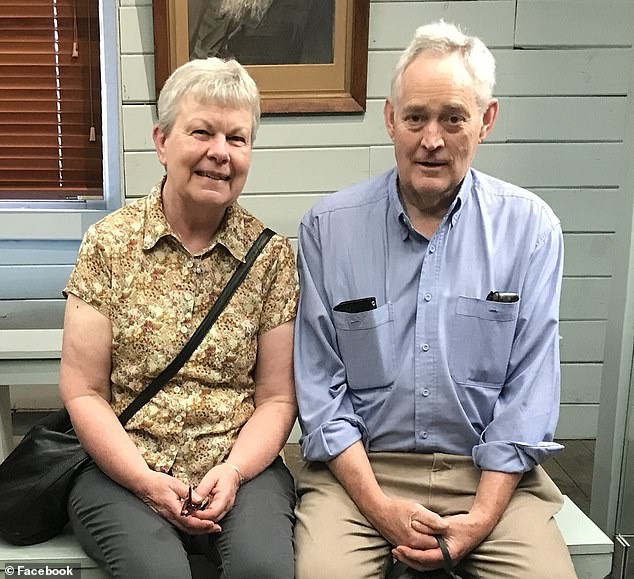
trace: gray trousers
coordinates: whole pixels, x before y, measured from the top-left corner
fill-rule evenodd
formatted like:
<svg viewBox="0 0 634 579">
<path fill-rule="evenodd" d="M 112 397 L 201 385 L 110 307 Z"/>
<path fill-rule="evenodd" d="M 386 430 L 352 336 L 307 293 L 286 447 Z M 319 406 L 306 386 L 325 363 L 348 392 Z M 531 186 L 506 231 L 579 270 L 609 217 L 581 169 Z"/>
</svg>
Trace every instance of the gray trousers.
<svg viewBox="0 0 634 579">
<path fill-rule="evenodd" d="M 294 575 L 294 560 L 292 540 L 295 497 L 293 479 L 280 457 L 275 462 L 257 477 L 246 483 L 239 489 L 234 507 L 222 520 L 223 530 L 218 534 L 193 536 L 180 531 L 146 505 L 132 493 L 111 480 L 97 467 L 93 465 L 79 475 L 70 494 L 68 510 L 73 531 L 87 554 L 98 562 L 115 578 L 144 579 L 191 579 L 188 554 L 202 554 L 216 564 L 223 579 L 292 579 Z"/>
</svg>

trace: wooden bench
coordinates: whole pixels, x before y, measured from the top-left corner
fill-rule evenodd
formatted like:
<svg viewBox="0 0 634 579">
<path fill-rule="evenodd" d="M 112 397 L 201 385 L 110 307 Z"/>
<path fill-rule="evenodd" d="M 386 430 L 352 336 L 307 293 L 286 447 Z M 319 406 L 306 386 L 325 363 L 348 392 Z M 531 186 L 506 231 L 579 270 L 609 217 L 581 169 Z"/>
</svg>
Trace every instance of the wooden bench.
<svg viewBox="0 0 634 579">
<path fill-rule="evenodd" d="M 4 458 L 13 446 L 11 419 L 11 406 L 9 386 L 18 386 L 26 384 L 56 385 L 61 349 L 62 329 L 43 330 L 0 330 L 0 459 Z M 611 572 L 613 543 L 567 496 L 564 506 L 557 519 L 567 544 L 580 579 L 603 579 Z M 29 547 L 16 547 L 0 542 L 0 579 L 4 577 L 5 564 L 19 561 L 32 563 L 63 562 L 67 564 L 81 566 L 83 579 L 107 577 L 83 551 L 71 535 L 63 535 L 46 543 Z M 204 563 L 196 557 L 192 563 L 195 569 Z"/>
<path fill-rule="evenodd" d="M 613 545 L 612 541 L 571 501 L 565 496 L 564 508 L 556 517 L 570 551 L 579 579 L 603 579 L 611 572 Z M 5 568 L 7 564 L 26 563 L 34 564 L 57 563 L 80 567 L 82 570 L 81 579 L 103 579 L 109 576 L 97 567 L 96 563 L 85 554 L 72 535 L 65 534 L 43 544 L 25 547 L 15 547 L 0 541 L 0 579 L 5 579 Z M 191 562 L 195 576 L 210 570 L 200 558 L 192 558 Z"/>
</svg>

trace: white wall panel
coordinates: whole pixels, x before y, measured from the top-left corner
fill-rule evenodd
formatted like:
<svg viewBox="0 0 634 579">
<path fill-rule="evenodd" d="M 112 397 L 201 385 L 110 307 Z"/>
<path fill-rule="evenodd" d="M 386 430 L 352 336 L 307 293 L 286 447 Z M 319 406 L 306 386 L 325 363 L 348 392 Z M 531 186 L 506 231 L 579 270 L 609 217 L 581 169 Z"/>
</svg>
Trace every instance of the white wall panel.
<svg viewBox="0 0 634 579">
<path fill-rule="evenodd" d="M 0 287 L 0 300 L 37 299 L 62 298 L 61 291 L 66 284 L 72 269 L 73 265 L 51 265 L 23 266 L 0 266 L 0 279 L 2 283 Z"/>
<path fill-rule="evenodd" d="M 526 0 L 517 0 L 517 11 L 515 41 L 516 47 L 555 46 L 571 47 L 582 46 L 621 46 L 630 45 L 632 41 L 632 27 L 634 23 L 634 2 L 621 0 L 603 0 L 599 1 L 577 0 L 550 0 L 546 1 Z"/>
<path fill-rule="evenodd" d="M 124 150 L 128 152 L 137 151 L 154 151 L 154 144 L 152 138 L 152 134 L 153 126 L 156 120 L 156 106 L 147 104 L 140 104 L 138 105 L 125 105 L 122 110 L 123 126 L 122 134 L 123 140 Z"/>
<path fill-rule="evenodd" d="M 545 200 L 560 218 L 564 232 L 615 232 L 618 224 L 620 207 L 622 207 L 623 193 L 620 189 L 542 189 L 534 188 L 533 191 Z"/>
<path fill-rule="evenodd" d="M 622 119 L 627 103 L 626 97 L 501 97 L 499 114 L 492 132 L 486 143 L 558 141 L 622 141 L 623 135 Z M 366 113 L 362 115 L 312 116 L 299 117 L 269 116 L 263 117 L 254 148 L 287 148 L 323 146 L 327 147 L 389 145 L 390 141 L 385 129 L 383 113 L 384 99 L 368 100 Z M 156 119 L 155 106 L 150 104 L 129 105 L 123 107 L 123 131 L 124 147 L 126 151 L 154 150 L 150 132 Z"/>
<path fill-rule="evenodd" d="M 121 7 L 119 11 L 120 33 L 120 49 L 122 54 L 154 54 L 154 48 L 152 9 L 151 5 L 143 6 L 139 5 L 135 7 Z"/>
<path fill-rule="evenodd" d="M 591 439 L 596 438 L 597 434 L 598 416 L 598 405 L 594 404 L 588 405 L 561 405 L 559 421 L 556 431 L 555 438 L 563 440 L 568 439 Z"/>
<path fill-rule="evenodd" d="M 153 186 L 160 180 L 164 173 L 164 169 L 158 160 L 156 153 L 153 150 L 148 152 L 135 152 L 125 153 L 124 158 L 124 172 L 126 188 L 126 198 L 140 197 L 148 194 Z"/>
<path fill-rule="evenodd" d="M 20 296 L 20 299 L 12 300 L 0 299 L 0 330 L 5 329 L 32 329 L 43 328 L 47 329 L 63 327 L 63 321 L 65 305 L 65 300 L 62 298 L 57 288 L 56 292 L 60 299 L 24 299 L 24 296 Z"/>
<path fill-rule="evenodd" d="M 482 1 L 476 2 L 469 1 L 439 2 L 392 2 L 388 3 L 374 2 L 371 5 L 369 40 L 369 50 L 387 50 L 404 48 L 413 36 L 417 27 L 440 19 L 457 24 L 467 34 L 478 36 L 490 47 L 512 47 L 515 12 L 515 0 Z M 495 26 L 490 25 L 495 21 Z"/>
<path fill-rule="evenodd" d="M 572 363 L 589 362 L 598 363 L 603 361 L 606 330 L 606 321 L 562 321 L 560 324 L 560 332 L 561 336 L 560 347 L 561 359 L 562 363 Z"/>
<path fill-rule="evenodd" d="M 615 241 L 615 236 L 611 234 L 574 234 L 564 234 L 565 255 L 564 260 L 564 276 L 612 276 Z"/>
<path fill-rule="evenodd" d="M 368 178 L 369 156 L 367 148 L 334 148 L 304 149 L 269 149 L 254 151 L 249 179 L 245 191 L 249 193 L 288 193 L 333 191 Z"/>
<path fill-rule="evenodd" d="M 629 90 L 627 75 L 617 74 L 619 70 L 627 70 L 631 56 L 631 50 L 615 48 L 610 49 L 542 50 L 492 50 L 497 62 L 497 82 L 494 94 L 501 96 L 529 96 L 550 95 L 554 96 L 609 95 L 627 95 Z M 389 81 L 392 69 L 399 55 L 398 51 L 370 52 L 368 62 L 368 95 L 371 99 L 384 97 L 389 91 Z"/>
<path fill-rule="evenodd" d="M 561 399 L 562 403 L 599 403 L 601 383 L 602 364 L 596 363 L 577 364 L 571 363 L 569 364 L 562 364 L 561 375 Z"/>
<path fill-rule="evenodd" d="M 623 119 L 626 113 L 627 97 L 611 97 L 600 96 L 596 97 L 529 97 L 505 99 L 500 105 L 508 107 L 508 141 L 606 141 L 621 142 L 624 136 L 624 126 Z"/>
<path fill-rule="evenodd" d="M 155 83 L 154 60 L 153 55 L 122 55 L 120 64 L 121 72 L 121 79 L 122 101 L 125 103 L 134 103 L 132 102 L 145 103 L 154 102 L 156 98 Z"/>
<path fill-rule="evenodd" d="M 296 194 L 274 195 L 248 194 L 244 193 L 240 198 L 240 204 L 270 227 L 280 234 L 289 237 L 296 237 L 300 220 L 307 211 L 326 194 Z"/>
<path fill-rule="evenodd" d="M 560 320 L 603 320 L 607 319 L 611 278 L 565 277 L 563 281 L 560 309 Z"/>
</svg>

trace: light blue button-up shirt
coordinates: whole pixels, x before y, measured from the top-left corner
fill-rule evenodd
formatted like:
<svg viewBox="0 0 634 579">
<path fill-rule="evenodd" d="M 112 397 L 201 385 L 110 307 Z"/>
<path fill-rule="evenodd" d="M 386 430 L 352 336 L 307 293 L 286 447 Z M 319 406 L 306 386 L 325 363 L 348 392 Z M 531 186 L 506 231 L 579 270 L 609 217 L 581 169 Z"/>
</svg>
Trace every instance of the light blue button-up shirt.
<svg viewBox="0 0 634 579">
<path fill-rule="evenodd" d="M 300 225 L 298 262 L 301 288 L 295 335 L 295 372 L 304 458 L 316 461 L 329 461 L 359 439 L 369 451 L 470 454 L 477 468 L 507 472 L 525 472 L 563 447 L 552 442 L 558 417 L 560 383 L 558 313 L 563 262 L 563 238 L 559 221 L 549 207 L 533 193 L 473 170 L 466 175 L 457 197 L 430 241 L 413 229 L 398 197 L 395 169 L 326 198 L 307 213 Z M 376 308 L 356 313 L 333 310 L 338 303 L 368 297 L 376 297 Z M 486 300 L 491 291 L 518 293 L 520 299 L 513 303 Z"/>
</svg>

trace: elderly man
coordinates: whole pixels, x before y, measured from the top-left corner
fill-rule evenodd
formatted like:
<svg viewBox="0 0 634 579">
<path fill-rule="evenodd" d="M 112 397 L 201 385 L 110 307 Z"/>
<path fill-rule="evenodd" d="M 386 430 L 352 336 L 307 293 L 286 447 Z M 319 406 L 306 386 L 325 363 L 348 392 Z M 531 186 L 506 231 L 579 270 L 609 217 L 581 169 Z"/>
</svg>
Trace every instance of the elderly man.
<svg viewBox="0 0 634 579">
<path fill-rule="evenodd" d="M 384 113 L 387 130 L 394 144 L 396 169 L 325 198 L 304 217 L 299 230 L 300 304 L 295 333 L 295 373 L 302 431 L 301 447 L 307 463 L 299 477 L 295 542 L 297 579 L 364 579 L 384 577 L 393 563 L 422 571 L 457 563 L 468 576 L 501 579 L 567 579 L 576 577 L 567 549 L 553 517 L 563 504 L 560 492 L 538 464 L 562 448 L 552 440 L 558 417 L 559 385 L 558 311 L 563 261 L 562 233 L 559 221 L 546 204 L 530 192 L 477 171 L 471 165 L 478 145 L 490 134 L 498 112 L 498 101 L 491 97 L 496 73 L 493 56 L 479 39 L 463 35 L 455 26 L 441 22 L 421 27 L 397 63 Z"/>
</svg>

